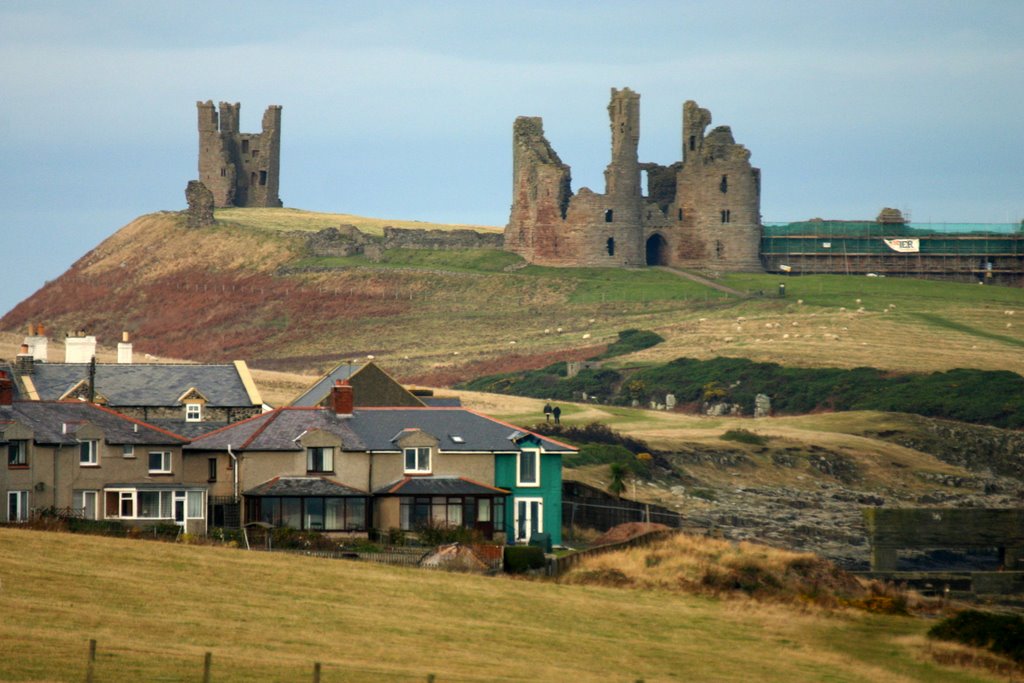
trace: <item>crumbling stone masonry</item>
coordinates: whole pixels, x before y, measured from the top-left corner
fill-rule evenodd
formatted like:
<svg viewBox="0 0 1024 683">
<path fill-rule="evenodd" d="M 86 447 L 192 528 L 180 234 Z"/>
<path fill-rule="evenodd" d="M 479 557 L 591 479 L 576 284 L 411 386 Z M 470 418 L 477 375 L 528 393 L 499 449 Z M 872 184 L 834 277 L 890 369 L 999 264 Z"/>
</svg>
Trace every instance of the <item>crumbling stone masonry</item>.
<svg viewBox="0 0 1024 683">
<path fill-rule="evenodd" d="M 200 228 L 215 224 L 213 195 L 203 183 L 197 180 L 190 180 L 187 185 L 185 193 L 187 203 L 186 218 L 187 228 Z"/>
<path fill-rule="evenodd" d="M 760 171 L 749 164 L 750 151 L 735 142 L 729 127 L 720 126 L 706 133 L 712 117 L 709 111 L 688 100 L 683 106 L 683 160 L 668 166 L 638 161 L 640 95 L 628 89 L 612 89 L 609 110 L 612 137 L 611 160 L 605 171 L 605 194 L 598 194 L 585 187 L 572 194 L 570 167 L 563 163 L 544 136 L 540 117 L 517 117 L 513 130 L 513 204 L 505 235 L 505 248 L 534 263 L 555 266 L 623 266 L 663 265 L 725 271 L 760 271 Z M 641 173 L 647 173 L 647 195 L 642 194 Z"/>
<path fill-rule="evenodd" d="M 211 101 L 197 102 L 199 139 L 199 179 L 213 194 L 216 207 L 280 207 L 279 190 L 280 143 L 281 127 L 281 106 L 269 106 L 263 116 L 261 133 L 239 133 L 240 104 L 220 102 L 218 113 Z"/>
</svg>

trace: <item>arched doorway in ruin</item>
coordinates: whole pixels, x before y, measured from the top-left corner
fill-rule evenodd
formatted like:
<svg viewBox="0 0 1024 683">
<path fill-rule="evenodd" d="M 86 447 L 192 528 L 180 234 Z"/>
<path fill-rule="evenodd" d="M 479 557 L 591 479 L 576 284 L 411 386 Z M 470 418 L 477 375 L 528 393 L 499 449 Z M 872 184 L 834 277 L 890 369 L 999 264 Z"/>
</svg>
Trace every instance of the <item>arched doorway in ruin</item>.
<svg viewBox="0 0 1024 683">
<path fill-rule="evenodd" d="M 651 266 L 661 266 L 668 265 L 668 244 L 664 237 L 659 233 L 655 233 L 649 237 L 646 243 L 646 265 Z"/>
</svg>

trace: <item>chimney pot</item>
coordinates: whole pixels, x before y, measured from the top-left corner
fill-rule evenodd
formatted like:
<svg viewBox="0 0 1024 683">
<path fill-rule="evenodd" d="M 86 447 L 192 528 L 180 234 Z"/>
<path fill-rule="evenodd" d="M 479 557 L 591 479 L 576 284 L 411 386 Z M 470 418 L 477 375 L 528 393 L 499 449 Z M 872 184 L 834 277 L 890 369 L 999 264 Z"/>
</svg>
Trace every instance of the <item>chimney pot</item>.
<svg viewBox="0 0 1024 683">
<path fill-rule="evenodd" d="M 348 416 L 352 415 L 354 407 L 354 395 L 353 388 L 347 380 L 337 380 L 332 388 L 331 401 L 332 407 L 336 415 L 343 416 Z"/>
<path fill-rule="evenodd" d="M 122 334 L 122 342 L 126 343 L 129 342 L 129 332 L 127 331 L 123 331 Z"/>
<path fill-rule="evenodd" d="M 28 326 L 28 335 L 32 337 L 35 333 L 36 328 L 34 323 L 29 321 Z"/>
</svg>

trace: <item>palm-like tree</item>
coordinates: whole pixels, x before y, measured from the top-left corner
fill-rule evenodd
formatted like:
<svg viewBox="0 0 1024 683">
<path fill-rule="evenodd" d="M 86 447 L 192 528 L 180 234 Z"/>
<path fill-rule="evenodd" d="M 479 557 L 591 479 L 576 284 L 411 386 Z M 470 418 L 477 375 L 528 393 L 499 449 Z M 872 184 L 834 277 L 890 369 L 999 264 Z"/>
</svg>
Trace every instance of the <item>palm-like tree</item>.
<svg viewBox="0 0 1024 683">
<path fill-rule="evenodd" d="M 627 466 L 621 462 L 615 462 L 611 464 L 609 469 L 611 477 L 608 487 L 609 492 L 613 494 L 617 500 L 626 488 L 626 482 L 629 472 Z"/>
</svg>

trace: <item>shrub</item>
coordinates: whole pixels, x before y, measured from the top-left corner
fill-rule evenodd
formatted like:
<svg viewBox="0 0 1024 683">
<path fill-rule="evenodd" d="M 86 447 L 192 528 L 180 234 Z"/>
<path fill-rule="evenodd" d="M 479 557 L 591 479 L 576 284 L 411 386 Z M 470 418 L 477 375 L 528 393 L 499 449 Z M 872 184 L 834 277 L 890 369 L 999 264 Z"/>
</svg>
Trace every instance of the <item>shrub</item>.
<svg viewBox="0 0 1024 683">
<path fill-rule="evenodd" d="M 546 560 L 542 549 L 537 546 L 506 546 L 504 553 L 504 569 L 506 573 L 517 574 L 525 573 L 530 570 L 543 568 L 546 564 Z"/>
<path fill-rule="evenodd" d="M 933 638 L 958 642 L 968 645 L 987 649 L 994 653 L 1008 657 L 1019 663 L 1024 661 L 1024 619 L 1020 615 L 996 614 L 973 610 L 967 610 L 944 620 L 930 629 L 927 636 Z"/>
<path fill-rule="evenodd" d="M 464 545 L 483 543 L 483 535 L 475 529 L 469 528 L 437 525 L 429 521 L 416 527 L 415 531 L 420 540 L 427 546 L 436 546 L 453 543 L 460 543 Z"/>
<path fill-rule="evenodd" d="M 605 359 L 628 354 L 637 351 L 652 347 L 664 341 L 663 337 L 651 331 L 632 329 L 619 331 L 617 340 L 608 346 L 605 352 L 593 358 L 593 360 Z"/>
<path fill-rule="evenodd" d="M 768 442 L 768 438 L 754 433 L 744 429 L 727 430 L 720 438 L 722 440 L 762 446 Z"/>
</svg>

